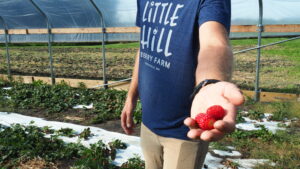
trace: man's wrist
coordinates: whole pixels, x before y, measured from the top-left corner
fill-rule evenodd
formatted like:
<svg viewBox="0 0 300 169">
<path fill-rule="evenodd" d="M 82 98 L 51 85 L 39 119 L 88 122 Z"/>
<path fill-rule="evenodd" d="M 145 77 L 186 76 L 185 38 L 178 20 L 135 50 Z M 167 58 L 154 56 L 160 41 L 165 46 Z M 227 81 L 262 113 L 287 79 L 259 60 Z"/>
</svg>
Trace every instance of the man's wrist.
<svg viewBox="0 0 300 169">
<path fill-rule="evenodd" d="M 126 102 L 134 103 L 135 102 L 138 100 L 138 94 L 128 94 L 126 100 Z"/>
<path fill-rule="evenodd" d="M 210 84 L 212 84 L 216 83 L 221 82 L 221 80 L 213 79 L 206 79 L 202 81 L 194 88 L 192 95 L 191 93 L 190 98 L 192 100 L 193 100 L 196 94 L 204 87 Z"/>
</svg>

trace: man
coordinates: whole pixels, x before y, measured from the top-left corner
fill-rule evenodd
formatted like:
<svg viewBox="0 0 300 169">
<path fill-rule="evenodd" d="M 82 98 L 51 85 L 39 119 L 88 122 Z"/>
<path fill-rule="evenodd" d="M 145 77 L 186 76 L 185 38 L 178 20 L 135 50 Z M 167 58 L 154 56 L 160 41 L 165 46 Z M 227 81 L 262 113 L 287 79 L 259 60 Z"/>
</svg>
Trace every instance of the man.
<svg viewBox="0 0 300 169">
<path fill-rule="evenodd" d="M 141 27 L 141 35 L 140 48 L 137 54 L 130 88 L 121 116 L 121 124 L 126 134 L 131 134 L 134 127 L 132 116 L 138 97 L 140 97 L 142 108 L 141 144 L 147 169 L 197 169 L 202 167 L 208 147 L 208 142 L 219 140 L 227 133 L 232 132 L 235 128 L 236 106 L 241 105 L 244 100 L 242 95 L 237 87 L 229 82 L 231 75 L 233 58 L 228 38 L 230 26 L 230 0 L 138 0 L 137 26 Z M 214 129 L 205 131 L 198 128 L 194 119 L 197 114 L 206 112 L 206 109 L 213 105 L 221 105 L 226 111 L 226 116 L 214 124 Z M 191 100 L 193 90 L 195 95 Z M 199 89 L 195 91 L 195 87 Z"/>
</svg>

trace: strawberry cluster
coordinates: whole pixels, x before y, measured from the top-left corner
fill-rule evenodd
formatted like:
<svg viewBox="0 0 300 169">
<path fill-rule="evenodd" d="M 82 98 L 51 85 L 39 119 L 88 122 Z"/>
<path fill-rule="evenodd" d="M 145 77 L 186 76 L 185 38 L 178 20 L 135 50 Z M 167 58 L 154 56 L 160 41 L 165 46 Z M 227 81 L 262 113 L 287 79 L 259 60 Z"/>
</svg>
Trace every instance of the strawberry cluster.
<svg viewBox="0 0 300 169">
<path fill-rule="evenodd" d="M 213 126 L 216 121 L 219 120 L 223 119 L 223 118 L 225 115 L 225 111 L 222 106 L 217 105 L 213 105 L 207 109 L 206 113 L 199 113 L 196 117 L 195 119 L 199 127 L 203 130 L 210 130 L 214 128 Z"/>
</svg>

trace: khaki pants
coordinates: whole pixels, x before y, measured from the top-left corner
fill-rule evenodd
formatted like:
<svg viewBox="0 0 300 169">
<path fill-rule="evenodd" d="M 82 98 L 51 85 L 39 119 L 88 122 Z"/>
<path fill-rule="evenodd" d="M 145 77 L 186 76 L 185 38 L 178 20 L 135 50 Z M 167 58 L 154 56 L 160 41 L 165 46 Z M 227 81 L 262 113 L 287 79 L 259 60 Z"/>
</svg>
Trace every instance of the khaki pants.
<svg viewBox="0 0 300 169">
<path fill-rule="evenodd" d="M 141 129 L 141 145 L 143 153 L 145 160 L 146 169 L 201 169 L 203 165 L 206 154 L 208 150 L 208 143 L 203 141 L 192 141 L 182 140 L 178 139 L 159 136 L 154 133 L 142 124 Z"/>
</svg>

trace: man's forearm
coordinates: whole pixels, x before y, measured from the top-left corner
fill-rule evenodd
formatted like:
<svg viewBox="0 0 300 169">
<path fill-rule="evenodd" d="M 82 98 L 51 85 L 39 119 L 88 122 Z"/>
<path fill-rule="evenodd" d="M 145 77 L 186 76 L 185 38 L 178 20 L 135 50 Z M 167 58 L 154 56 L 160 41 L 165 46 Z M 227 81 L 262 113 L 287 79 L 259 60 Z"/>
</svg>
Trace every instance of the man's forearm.
<svg viewBox="0 0 300 169">
<path fill-rule="evenodd" d="M 196 84 L 199 84 L 202 80 L 207 79 L 216 79 L 225 81 L 229 81 L 231 77 L 233 61 L 233 56 L 231 48 L 229 42 L 228 34 L 226 30 L 222 24 L 212 21 L 203 24 L 199 29 L 200 35 L 199 34 L 200 44 L 200 51 L 198 57 L 198 62 L 196 72 Z"/>
<path fill-rule="evenodd" d="M 139 49 L 137 53 L 138 54 L 136 54 L 134 67 L 133 72 L 132 78 L 128 92 L 127 97 L 127 101 L 136 101 L 138 98 L 138 77 L 139 61 Z"/>
<path fill-rule="evenodd" d="M 196 71 L 196 84 L 199 84 L 202 80 L 207 79 L 216 79 L 224 81 L 228 81 L 231 79 L 233 59 L 232 52 L 230 47 L 226 45 L 222 46 L 209 46 L 202 50 L 199 54 L 198 59 L 198 63 Z"/>
</svg>

